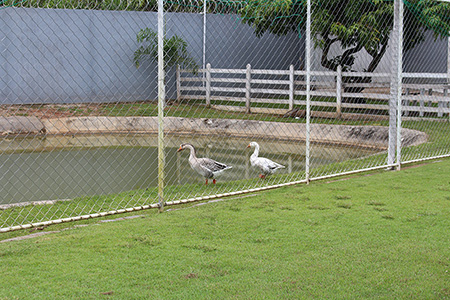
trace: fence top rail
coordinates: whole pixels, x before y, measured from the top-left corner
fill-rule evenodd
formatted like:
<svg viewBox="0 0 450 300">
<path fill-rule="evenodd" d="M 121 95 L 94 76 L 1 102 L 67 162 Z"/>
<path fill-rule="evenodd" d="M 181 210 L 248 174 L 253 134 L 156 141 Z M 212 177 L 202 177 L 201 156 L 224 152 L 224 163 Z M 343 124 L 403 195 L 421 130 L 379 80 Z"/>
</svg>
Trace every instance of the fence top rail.
<svg viewBox="0 0 450 300">
<path fill-rule="evenodd" d="M 429 83 L 425 84 L 409 83 L 402 83 L 402 87 L 405 88 L 416 90 L 429 89 L 449 89 L 450 87 L 450 85 L 445 83 L 439 83 L 433 84 Z"/>
<path fill-rule="evenodd" d="M 232 73 L 237 74 L 244 74 L 246 73 L 246 69 L 233 69 L 215 68 L 211 68 L 210 71 L 212 73 L 223 73 L 228 74 Z M 205 72 L 206 72 L 206 70 L 202 71 Z"/>
<path fill-rule="evenodd" d="M 446 73 L 403 73 L 402 75 L 403 77 L 412 78 L 431 78 L 446 79 L 448 78 L 448 74 Z"/>
<path fill-rule="evenodd" d="M 249 69 L 252 74 L 273 75 L 289 75 L 289 70 L 279 70 L 259 69 Z M 227 73 L 244 74 L 247 72 L 247 69 L 231 69 L 215 68 L 211 68 L 210 71 L 212 73 L 224 73 L 229 74 Z M 201 72 L 205 72 L 207 71 L 202 69 Z"/>
<path fill-rule="evenodd" d="M 389 73 L 382 73 L 360 72 L 342 72 L 342 76 L 347 76 L 364 77 L 391 77 L 391 74 Z"/>
<path fill-rule="evenodd" d="M 336 76 L 336 72 L 332 71 L 311 71 L 311 75 L 320 76 Z M 298 75 L 305 75 L 307 74 L 306 70 L 297 70 L 293 72 L 295 73 L 293 74 Z"/>
<path fill-rule="evenodd" d="M 412 78 L 435 79 L 447 79 L 449 78 L 447 73 L 411 73 L 406 72 L 402 73 L 402 78 Z M 236 69 L 214 68 L 208 69 L 198 69 L 197 72 L 200 73 L 209 72 L 213 73 L 236 74 L 246 74 L 247 69 Z M 357 77 L 391 77 L 391 73 L 383 73 L 357 72 L 342 72 L 342 77 L 350 77 L 348 76 Z M 251 74 L 280 75 L 289 75 L 291 70 L 280 70 L 258 69 L 251 69 Z M 333 71 L 311 71 L 311 75 L 318 76 L 336 76 L 337 72 Z M 306 75 L 306 70 L 295 70 L 293 75 Z M 179 71 L 182 73 L 193 73 L 194 69 L 180 69 Z"/>
<path fill-rule="evenodd" d="M 215 68 L 208 69 L 197 69 L 197 73 L 205 73 L 209 71 L 209 72 L 213 73 L 217 73 L 236 74 L 244 74 L 246 73 L 246 69 L 230 69 L 216 68 Z M 193 73 L 193 69 L 180 69 L 180 73 Z"/>
<path fill-rule="evenodd" d="M 288 70 L 275 70 L 257 69 L 252 69 L 251 72 L 253 74 L 258 74 L 275 75 L 289 75 L 290 71 Z"/>
</svg>

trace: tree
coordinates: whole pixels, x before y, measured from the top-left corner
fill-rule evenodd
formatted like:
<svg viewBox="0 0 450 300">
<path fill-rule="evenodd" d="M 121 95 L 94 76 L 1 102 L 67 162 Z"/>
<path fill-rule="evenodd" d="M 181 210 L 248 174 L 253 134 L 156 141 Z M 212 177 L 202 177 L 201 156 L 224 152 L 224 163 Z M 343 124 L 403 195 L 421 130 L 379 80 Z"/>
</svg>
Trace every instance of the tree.
<svg viewBox="0 0 450 300">
<path fill-rule="evenodd" d="M 174 66 L 179 65 L 185 68 L 192 69 L 195 75 L 198 71 L 199 66 L 198 66 L 194 58 L 192 58 L 187 49 L 189 44 L 180 37 L 175 35 L 170 38 L 164 37 L 163 41 L 164 61 L 164 69 L 166 70 Z M 133 61 L 138 68 L 142 60 L 147 59 L 157 63 L 158 59 L 158 40 L 157 33 L 148 28 L 140 30 L 137 34 L 137 42 L 143 44 L 135 51 Z"/>
<path fill-rule="evenodd" d="M 366 67 L 362 71 L 373 72 L 379 64 L 387 49 L 390 36 L 393 26 L 393 1 L 373 0 L 312 0 L 312 14 L 311 29 L 315 47 L 322 49 L 321 65 L 326 68 L 335 71 L 340 64 L 345 71 L 352 71 L 356 54 L 365 48 L 371 58 Z M 243 22 L 252 26 L 255 30 L 255 35 L 260 36 L 267 31 L 279 35 L 284 35 L 292 31 L 305 31 L 306 15 L 306 1 L 290 0 L 250 0 L 240 11 Z M 424 40 L 426 29 L 432 29 L 436 38 L 447 36 L 450 30 L 450 5 L 432 0 L 410 0 L 409 3 L 405 1 L 404 28 L 404 51 L 409 50 Z M 339 45 L 341 52 L 329 58 L 330 50 L 333 45 Z"/>
</svg>

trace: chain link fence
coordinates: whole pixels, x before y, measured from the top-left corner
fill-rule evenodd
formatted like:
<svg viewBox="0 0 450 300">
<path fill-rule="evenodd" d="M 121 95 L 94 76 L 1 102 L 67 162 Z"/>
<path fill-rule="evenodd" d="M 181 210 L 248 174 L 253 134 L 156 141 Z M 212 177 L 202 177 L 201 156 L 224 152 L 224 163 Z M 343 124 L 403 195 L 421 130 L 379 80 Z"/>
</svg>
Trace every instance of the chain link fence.
<svg viewBox="0 0 450 300">
<path fill-rule="evenodd" d="M 322 1 L 312 0 L 267 1 L 184 0 L 176 1 L 11 1 L 1 1 L 0 128 L 0 222 L 1 232 L 152 208 L 163 210 L 166 206 L 261 190 L 339 175 L 382 168 L 399 169 L 402 164 L 449 155 L 449 41 L 449 4 L 433 1 Z"/>
</svg>

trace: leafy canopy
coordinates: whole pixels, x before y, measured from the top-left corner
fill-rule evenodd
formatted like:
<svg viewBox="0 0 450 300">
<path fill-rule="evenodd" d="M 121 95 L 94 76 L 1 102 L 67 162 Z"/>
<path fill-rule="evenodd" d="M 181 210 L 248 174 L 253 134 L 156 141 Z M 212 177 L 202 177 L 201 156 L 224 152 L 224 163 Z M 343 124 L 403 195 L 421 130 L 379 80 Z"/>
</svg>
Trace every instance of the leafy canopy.
<svg viewBox="0 0 450 300">
<path fill-rule="evenodd" d="M 393 1 L 371 0 L 312 0 L 312 21 L 311 28 L 315 47 L 322 49 L 321 64 L 328 69 L 336 70 L 338 65 L 342 66 L 344 70 L 351 70 L 355 60 L 355 54 L 364 49 L 372 57 L 365 71 L 373 72 L 386 52 L 393 27 Z M 240 11 L 241 20 L 253 27 L 257 36 L 269 32 L 279 35 L 284 35 L 293 31 L 301 32 L 305 30 L 306 20 L 306 1 L 290 0 L 249 0 Z M 427 29 L 432 29 L 436 37 L 442 37 L 447 36 L 450 30 L 450 5 L 432 0 L 413 0 L 405 1 L 404 26 L 404 50 L 409 50 L 424 40 L 424 34 Z M 341 50 L 339 54 L 330 57 L 330 50 L 333 45 L 338 45 Z"/>
<path fill-rule="evenodd" d="M 171 67 L 179 65 L 185 68 L 193 70 L 194 74 L 198 72 L 199 67 L 196 62 L 191 56 L 187 49 L 189 44 L 180 37 L 175 35 L 170 38 L 164 37 L 163 41 L 164 61 L 164 69 L 166 70 Z M 140 30 L 137 34 L 137 42 L 142 44 L 134 53 L 133 62 L 138 68 L 142 60 L 148 59 L 153 62 L 157 62 L 158 58 L 158 38 L 156 32 L 149 28 L 145 28 Z"/>
</svg>

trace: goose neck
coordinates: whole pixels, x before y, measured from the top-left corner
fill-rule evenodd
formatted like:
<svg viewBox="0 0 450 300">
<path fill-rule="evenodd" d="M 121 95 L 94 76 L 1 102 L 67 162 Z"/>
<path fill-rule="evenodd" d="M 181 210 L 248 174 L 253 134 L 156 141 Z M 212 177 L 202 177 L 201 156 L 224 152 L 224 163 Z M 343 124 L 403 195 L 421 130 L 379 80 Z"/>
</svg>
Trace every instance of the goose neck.
<svg viewBox="0 0 450 300">
<path fill-rule="evenodd" d="M 252 153 L 253 158 L 254 157 L 258 157 L 259 153 L 259 145 L 255 145 L 254 149 L 255 148 L 253 155 Z"/>
<path fill-rule="evenodd" d="M 196 155 L 196 150 L 192 145 L 188 144 L 184 146 L 190 150 L 190 158 L 197 158 Z"/>
</svg>

